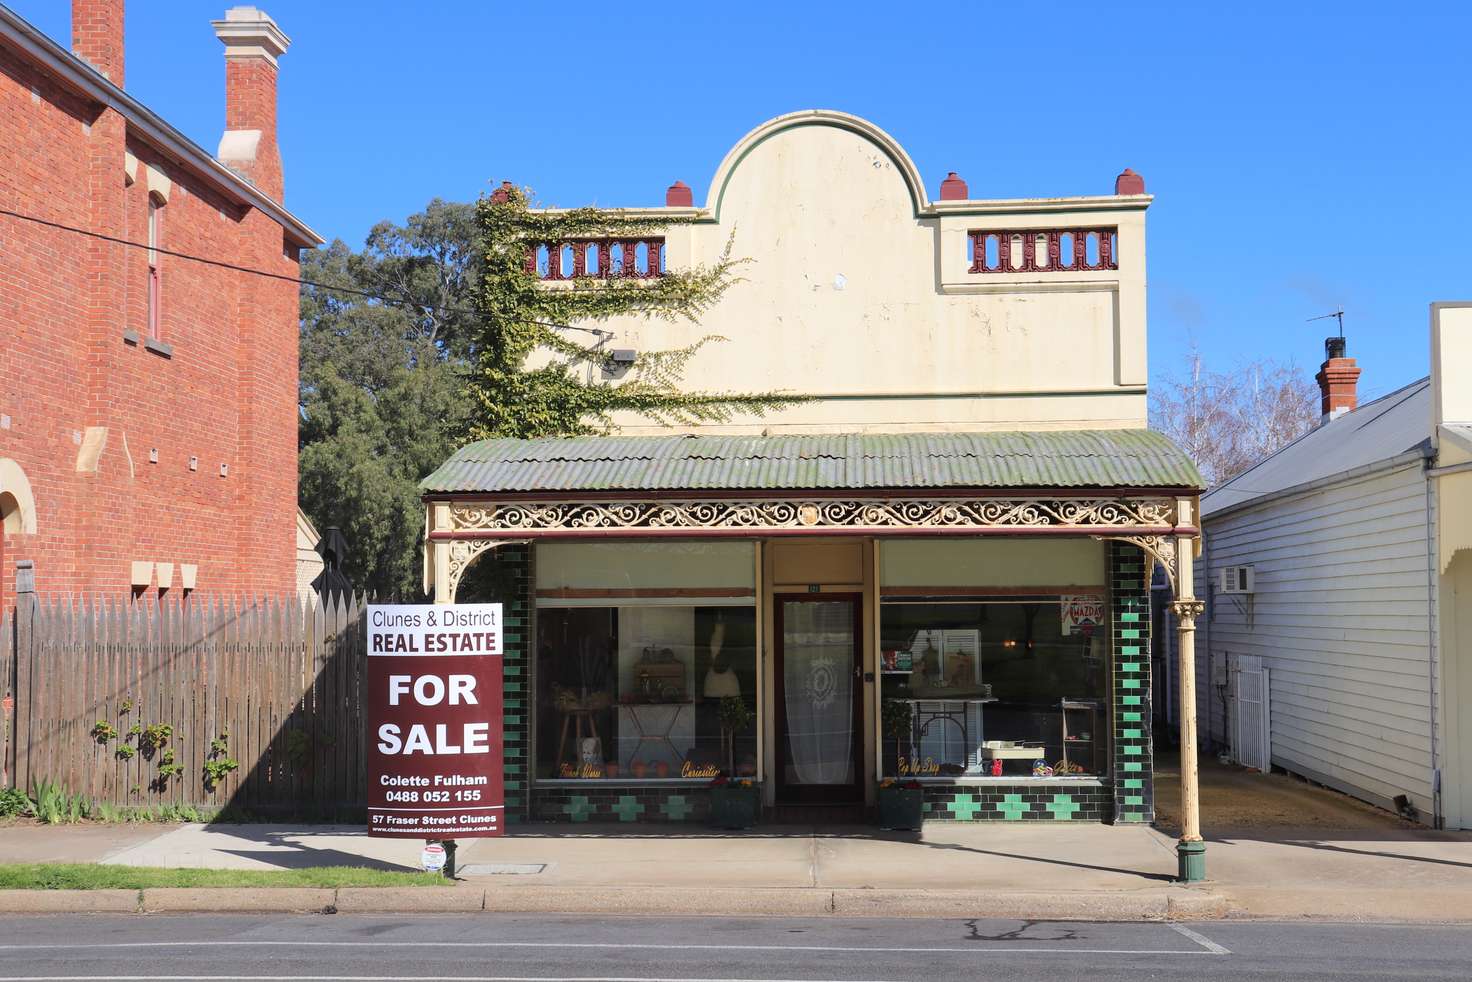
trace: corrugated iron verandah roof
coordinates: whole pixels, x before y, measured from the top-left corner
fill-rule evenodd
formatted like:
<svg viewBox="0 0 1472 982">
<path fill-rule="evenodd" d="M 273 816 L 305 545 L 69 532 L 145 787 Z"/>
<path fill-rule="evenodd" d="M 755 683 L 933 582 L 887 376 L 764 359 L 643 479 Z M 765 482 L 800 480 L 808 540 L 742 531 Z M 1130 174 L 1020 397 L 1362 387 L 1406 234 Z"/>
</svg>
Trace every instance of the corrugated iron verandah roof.
<svg viewBox="0 0 1472 982">
<path fill-rule="evenodd" d="M 1139 429 L 946 433 L 747 436 L 613 436 L 531 440 L 495 439 L 464 446 L 420 484 L 426 495 L 524 492 L 922 490 L 957 488 L 1050 488 L 1073 489 L 1156 488 L 1195 492 L 1205 486 L 1197 469 L 1181 450 L 1160 433 Z"/>
</svg>

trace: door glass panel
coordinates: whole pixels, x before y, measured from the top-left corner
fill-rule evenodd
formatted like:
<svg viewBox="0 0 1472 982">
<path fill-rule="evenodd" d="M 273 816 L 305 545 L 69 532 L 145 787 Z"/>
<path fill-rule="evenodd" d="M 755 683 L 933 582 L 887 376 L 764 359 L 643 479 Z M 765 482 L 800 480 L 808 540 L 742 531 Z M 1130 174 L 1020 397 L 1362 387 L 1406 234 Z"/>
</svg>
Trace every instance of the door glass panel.
<svg viewBox="0 0 1472 982">
<path fill-rule="evenodd" d="M 784 601 L 782 651 L 787 748 L 785 782 L 796 785 L 849 785 L 853 779 L 855 611 L 853 601 Z"/>
</svg>

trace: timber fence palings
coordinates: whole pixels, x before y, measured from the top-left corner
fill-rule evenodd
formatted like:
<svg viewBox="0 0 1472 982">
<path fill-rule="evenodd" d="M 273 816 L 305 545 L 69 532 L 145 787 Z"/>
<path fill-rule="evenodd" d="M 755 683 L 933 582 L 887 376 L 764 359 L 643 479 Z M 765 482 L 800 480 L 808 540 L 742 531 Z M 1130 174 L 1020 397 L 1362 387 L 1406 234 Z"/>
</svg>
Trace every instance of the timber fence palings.
<svg viewBox="0 0 1472 982">
<path fill-rule="evenodd" d="M 17 610 L 0 612 L 0 689 L 15 700 L 0 732 L 0 756 L 9 784 L 27 789 L 37 780 L 52 780 L 92 801 L 117 806 L 226 806 L 273 812 L 339 812 L 365 806 L 363 674 L 364 597 L 290 598 L 245 603 L 220 600 L 75 601 L 22 595 Z M 225 740 L 218 759 L 233 758 L 240 766 L 207 788 L 204 766 L 216 738 Z M 171 777 L 159 773 L 170 752 L 180 771 Z"/>
<path fill-rule="evenodd" d="M 0 609 L 0 699 L 5 700 L 0 706 L 0 786 L 7 786 L 15 769 L 13 753 L 14 742 L 12 734 L 15 716 L 14 710 L 15 704 L 14 618 L 6 609 Z"/>
</svg>

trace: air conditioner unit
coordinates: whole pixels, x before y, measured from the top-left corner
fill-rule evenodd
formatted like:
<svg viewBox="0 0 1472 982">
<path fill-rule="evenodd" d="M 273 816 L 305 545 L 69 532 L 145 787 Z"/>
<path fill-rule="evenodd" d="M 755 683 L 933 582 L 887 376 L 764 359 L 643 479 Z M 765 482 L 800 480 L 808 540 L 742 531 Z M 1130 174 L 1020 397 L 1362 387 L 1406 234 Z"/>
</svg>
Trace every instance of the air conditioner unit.
<svg viewBox="0 0 1472 982">
<path fill-rule="evenodd" d="M 1254 567 L 1250 565 L 1227 566 L 1220 570 L 1219 591 L 1224 594 L 1251 594 L 1255 592 L 1255 584 Z"/>
</svg>

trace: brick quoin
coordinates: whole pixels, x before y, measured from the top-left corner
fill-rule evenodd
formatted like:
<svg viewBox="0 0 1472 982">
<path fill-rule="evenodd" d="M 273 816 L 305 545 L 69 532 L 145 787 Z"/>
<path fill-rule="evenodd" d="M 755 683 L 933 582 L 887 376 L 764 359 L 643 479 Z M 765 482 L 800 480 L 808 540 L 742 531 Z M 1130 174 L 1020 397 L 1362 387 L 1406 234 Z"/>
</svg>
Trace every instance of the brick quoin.
<svg viewBox="0 0 1472 982">
<path fill-rule="evenodd" d="M 148 252 L 0 215 L 0 316 L 8 332 L 0 362 L 0 459 L 13 460 L 24 474 L 35 503 L 35 533 L 4 531 L 0 605 L 13 603 L 15 562 L 34 560 L 38 592 L 49 595 L 129 597 L 133 562 L 174 563 L 172 595 L 181 593 L 181 564 L 198 566 L 195 596 L 287 595 L 296 590 L 298 296 L 296 284 L 159 255 L 161 351 L 149 349 Z M 197 147 L 181 156 L 103 81 L 102 97 L 67 72 L 47 69 L 14 40 L 14 32 L 32 28 L 5 12 L 0 47 L 0 208 L 136 242 L 147 242 L 150 194 L 160 199 L 160 244 L 167 249 L 296 278 L 301 248 L 316 244 L 316 237 L 279 208 L 282 180 L 275 131 L 276 63 L 227 46 L 227 129 L 262 129 L 250 184 L 212 164 Z M 123 79 L 122 0 L 75 0 L 73 40 L 77 55 L 118 83 Z M 100 454 L 86 453 L 103 427 L 107 432 Z M 155 573 L 146 595 L 159 595 Z"/>
</svg>

